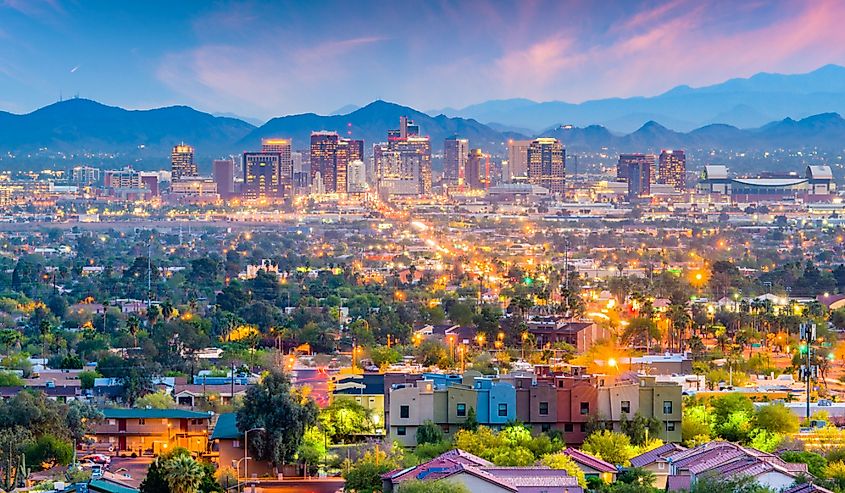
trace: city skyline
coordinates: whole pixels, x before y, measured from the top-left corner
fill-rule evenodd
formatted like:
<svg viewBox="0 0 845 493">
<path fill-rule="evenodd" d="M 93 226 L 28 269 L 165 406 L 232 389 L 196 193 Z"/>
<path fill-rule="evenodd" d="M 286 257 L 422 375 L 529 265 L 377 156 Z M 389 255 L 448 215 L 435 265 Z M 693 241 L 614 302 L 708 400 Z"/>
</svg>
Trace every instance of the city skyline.
<svg viewBox="0 0 845 493">
<path fill-rule="evenodd" d="M 614 3 L 597 12 L 587 2 L 427 4 L 410 8 L 381 3 L 309 6 L 248 2 L 113 5 L 102 2 L 71 3 L 6 0 L 0 4 L 1 37 L 0 58 L 0 109 L 24 113 L 64 96 L 79 95 L 134 109 L 174 104 L 188 104 L 210 112 L 232 112 L 257 119 L 309 111 L 326 114 L 349 104 L 360 105 L 381 98 L 430 110 L 448 106 L 461 107 L 489 99 L 519 97 L 577 102 L 596 98 L 655 95 L 682 84 L 700 86 L 764 71 L 794 73 L 845 61 L 844 36 L 836 26 L 845 6 L 831 2 L 732 5 L 724 2 L 701 5 L 681 0 L 655 3 Z M 255 29 L 268 20 L 276 19 L 280 30 Z M 249 77 L 258 68 L 284 77 Z M 400 21 L 412 15 L 420 21 L 410 26 Z M 558 22 L 565 17 L 578 22 Z"/>
</svg>

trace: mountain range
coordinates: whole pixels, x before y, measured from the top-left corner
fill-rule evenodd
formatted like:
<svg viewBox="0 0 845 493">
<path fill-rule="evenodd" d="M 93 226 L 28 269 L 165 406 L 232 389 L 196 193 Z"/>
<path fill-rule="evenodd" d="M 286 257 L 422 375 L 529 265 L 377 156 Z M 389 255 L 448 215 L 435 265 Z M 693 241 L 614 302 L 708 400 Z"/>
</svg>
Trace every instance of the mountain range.
<svg viewBox="0 0 845 493">
<path fill-rule="evenodd" d="M 640 118 L 633 132 L 620 133 L 605 125 L 560 124 L 571 120 L 558 113 L 554 124 L 538 131 L 519 124 L 518 117 L 538 108 L 546 111 L 551 103 L 537 103 L 527 100 L 511 100 L 488 103 L 504 115 L 514 115 L 515 126 L 499 123 L 482 124 L 478 119 L 440 114 L 434 116 L 409 107 L 379 100 L 362 107 L 340 108 L 347 113 L 323 116 L 312 113 L 278 117 L 258 126 L 234 117 L 210 115 L 186 106 L 177 106 L 145 110 L 128 110 L 85 99 L 71 99 L 55 103 L 27 114 L 14 114 L 0 111 L 0 167 L 25 166 L 28 159 L 54 163 L 56 155 L 86 163 L 117 159 L 137 167 L 160 166 L 168 160 L 171 147 L 180 141 L 194 145 L 201 168 L 207 168 L 212 158 L 259 148 L 263 137 L 287 137 L 293 139 L 295 150 L 308 148 L 312 130 L 333 130 L 343 135 L 366 140 L 366 146 L 386 140 L 387 131 L 398 126 L 400 116 L 407 116 L 419 124 L 422 134 L 430 136 L 434 152 L 442 150 L 444 139 L 455 134 L 468 139 L 471 147 L 480 147 L 488 152 L 503 153 L 508 140 L 534 137 L 539 135 L 559 137 L 573 153 L 604 150 L 612 152 L 653 152 L 663 148 L 685 148 L 704 157 L 709 150 L 748 151 L 783 149 L 812 149 L 840 152 L 845 141 L 845 120 L 831 109 L 841 108 L 845 113 L 845 67 L 827 66 L 808 74 L 793 76 L 762 74 L 746 79 L 737 79 L 706 88 L 677 88 L 659 97 L 607 100 L 599 106 L 613 107 L 612 100 L 623 106 L 633 101 L 661 100 L 689 98 L 688 111 L 677 110 L 672 113 L 686 118 L 696 113 L 694 101 L 729 99 L 728 94 L 755 94 L 736 107 L 738 111 L 722 111 L 714 102 L 710 112 L 721 112 L 727 122 L 741 115 L 765 115 L 782 111 L 787 105 L 780 97 L 786 93 L 816 98 L 816 107 L 826 110 L 800 118 L 786 117 L 748 127 L 721 122 L 710 123 L 687 130 L 685 126 L 668 125 L 665 119 Z M 757 111 L 755 101 L 769 100 L 769 106 Z M 652 115 L 651 110 L 636 115 Z"/>
<path fill-rule="evenodd" d="M 768 73 L 760 73 L 748 78 L 739 78 L 704 87 L 679 86 L 654 97 L 615 98 L 592 100 L 577 104 L 559 101 L 537 102 L 527 99 L 492 100 L 458 109 L 446 108 L 431 113 L 473 119 L 502 128 L 518 129 L 525 128 L 538 132 L 556 125 L 565 124 L 580 126 L 598 124 L 618 132 L 628 133 L 634 131 L 645 121 L 652 120 L 679 131 L 690 131 L 716 122 L 743 128 L 760 127 L 771 121 L 789 117 L 798 119 L 825 112 L 837 112 L 845 114 L 845 66 L 827 65 L 808 73 L 787 75 Z"/>
</svg>

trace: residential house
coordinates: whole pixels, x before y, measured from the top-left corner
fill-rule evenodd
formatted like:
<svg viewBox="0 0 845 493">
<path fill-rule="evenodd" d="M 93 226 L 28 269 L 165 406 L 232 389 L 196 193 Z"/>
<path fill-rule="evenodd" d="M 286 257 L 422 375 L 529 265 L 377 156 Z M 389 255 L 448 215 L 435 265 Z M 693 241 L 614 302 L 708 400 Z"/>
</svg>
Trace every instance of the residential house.
<svg viewBox="0 0 845 493">
<path fill-rule="evenodd" d="M 698 481 L 702 479 L 744 477 L 751 477 L 761 485 L 777 492 L 793 486 L 797 479 L 808 474 L 806 464 L 787 463 L 774 454 L 765 453 L 755 449 L 728 442 L 715 441 L 669 455 L 667 459 L 670 469 L 666 484 L 667 492 L 687 491 Z"/>
<path fill-rule="evenodd" d="M 373 421 L 377 429 L 385 429 L 385 375 L 380 373 L 365 373 L 363 374 L 342 375 L 335 378 L 332 393 L 332 399 L 345 399 L 352 400 L 360 404 L 371 412 Z"/>
<path fill-rule="evenodd" d="M 669 464 L 668 457 L 678 452 L 688 450 L 684 447 L 674 443 L 666 443 L 666 444 L 634 457 L 630 461 L 632 467 L 645 469 L 654 474 L 655 480 L 654 487 L 660 490 L 665 490 L 667 479 L 669 475 Z"/>
<path fill-rule="evenodd" d="M 104 420 L 94 426 L 90 434 L 96 443 L 108 443 L 115 453 L 119 455 L 134 453 L 138 455 L 159 454 L 175 447 L 183 447 L 193 452 L 202 453 L 207 450 L 211 414 L 207 413 L 176 409 L 129 409 L 111 408 L 102 410 Z"/>
<path fill-rule="evenodd" d="M 455 482 L 464 485 L 471 493 L 583 493 L 583 489 L 579 486 L 576 478 L 568 475 L 565 471 L 552 469 L 543 466 L 523 467 L 498 467 L 481 458 L 463 451 L 455 449 L 417 466 L 382 474 L 382 490 L 386 493 L 402 492 L 401 483 L 410 480 Z"/>
<path fill-rule="evenodd" d="M 601 480 L 607 484 L 615 482 L 618 470 L 614 465 L 584 452 L 570 447 L 561 452 L 570 457 L 578 466 L 584 474 L 585 478 L 596 478 Z"/>
<path fill-rule="evenodd" d="M 271 475 L 273 471 L 270 463 L 263 461 L 255 461 L 251 459 L 242 460 L 247 456 L 244 447 L 244 433 L 237 428 L 237 413 L 222 413 L 217 418 L 210 438 L 212 457 L 216 457 L 217 467 L 230 467 L 236 470 L 237 477 L 262 477 Z"/>
<path fill-rule="evenodd" d="M 188 407 L 192 409 L 198 406 L 208 406 L 215 403 L 228 404 L 232 401 L 233 397 L 243 397 L 250 386 L 244 385 L 218 384 L 201 385 L 178 383 L 174 386 L 173 397 L 178 405 Z"/>
<path fill-rule="evenodd" d="M 562 342 L 572 345 L 580 353 L 586 352 L 596 341 L 607 339 L 609 335 L 607 329 L 591 321 L 574 321 L 559 315 L 551 315 L 549 316 L 534 316 L 528 322 L 528 332 L 534 336 L 539 347 L 552 346 L 556 343 Z"/>
</svg>

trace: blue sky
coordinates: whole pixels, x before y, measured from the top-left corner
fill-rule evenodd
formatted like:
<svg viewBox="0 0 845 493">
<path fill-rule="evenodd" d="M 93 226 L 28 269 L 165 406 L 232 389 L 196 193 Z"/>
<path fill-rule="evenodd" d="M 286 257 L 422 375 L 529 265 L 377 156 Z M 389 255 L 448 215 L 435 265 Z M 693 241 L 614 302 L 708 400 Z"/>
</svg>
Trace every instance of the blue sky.
<svg viewBox="0 0 845 493">
<path fill-rule="evenodd" d="M 361 105 L 380 98 L 426 110 L 449 106 L 460 107 L 490 99 L 516 97 L 577 102 L 589 99 L 658 94 L 680 84 L 699 86 L 765 71 L 791 73 L 808 71 L 828 63 L 845 63 L 845 3 L 833 0 L 712 2 L 677 0 L 655 2 L 525 1 L 448 1 L 238 2 L 208 1 L 0 0 L 0 109 L 23 113 L 73 94 L 134 109 L 184 103 L 209 112 L 230 113 L 259 118 L 305 112 L 327 113 L 348 104 Z"/>
</svg>

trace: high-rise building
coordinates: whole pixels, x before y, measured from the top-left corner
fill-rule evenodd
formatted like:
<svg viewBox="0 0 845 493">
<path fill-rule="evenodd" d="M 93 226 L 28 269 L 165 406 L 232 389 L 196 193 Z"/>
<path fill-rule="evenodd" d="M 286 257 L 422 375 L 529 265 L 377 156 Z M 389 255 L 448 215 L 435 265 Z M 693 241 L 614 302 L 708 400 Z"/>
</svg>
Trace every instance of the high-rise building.
<svg viewBox="0 0 845 493">
<path fill-rule="evenodd" d="M 563 195 L 565 191 L 565 147 L 558 139 L 545 137 L 533 140 L 529 146 L 527 155 L 528 159 L 527 168 L 527 174 L 529 183 L 541 186 L 549 190 L 551 194 Z"/>
<path fill-rule="evenodd" d="M 292 183 L 293 171 L 293 165 L 291 147 L 291 139 L 275 138 L 262 139 L 262 152 L 267 153 L 280 153 L 280 183 L 288 188 Z"/>
<path fill-rule="evenodd" d="M 347 192 L 352 193 L 362 193 L 367 191 L 369 187 L 367 180 L 365 163 L 361 160 L 354 160 L 349 162 L 347 169 Z"/>
<path fill-rule="evenodd" d="M 662 184 L 672 185 L 678 191 L 684 191 L 686 188 L 686 165 L 685 152 L 682 150 L 663 150 L 660 155 L 659 159 L 658 178 L 658 182 Z"/>
<path fill-rule="evenodd" d="M 310 159 L 310 171 L 312 184 L 314 183 L 316 174 L 319 172 L 323 186 L 322 188 L 327 192 L 336 192 L 336 161 L 338 144 L 339 138 L 336 132 L 319 131 L 321 132 L 311 132 Z"/>
<path fill-rule="evenodd" d="M 274 200 L 284 195 L 284 188 L 280 181 L 281 154 L 277 152 L 244 152 L 243 157 L 243 167 L 244 181 L 242 187 L 242 196 L 248 200 Z"/>
<path fill-rule="evenodd" d="M 194 149 L 189 145 L 182 143 L 173 147 L 171 155 L 171 180 L 176 181 L 183 177 L 194 177 L 198 176 L 198 172 L 197 167 L 194 161 Z"/>
<path fill-rule="evenodd" d="M 323 187 L 326 193 L 346 193 L 348 186 L 347 179 L 349 163 L 353 161 L 363 161 L 363 140 L 340 138 L 336 132 L 311 132 L 310 169 L 312 183 L 317 173 L 321 176 Z"/>
<path fill-rule="evenodd" d="M 213 180 L 217 186 L 217 191 L 221 198 L 225 200 L 233 196 L 234 194 L 234 162 L 230 159 L 226 159 L 222 160 L 213 160 Z"/>
<path fill-rule="evenodd" d="M 444 180 L 450 184 L 463 184 L 465 177 L 466 164 L 469 151 L 468 144 L 468 140 L 453 136 L 445 140 L 444 145 Z"/>
<path fill-rule="evenodd" d="M 508 140 L 508 175 L 502 178 L 506 181 L 511 181 L 515 177 L 526 177 L 528 168 L 528 149 L 531 144 L 532 140 Z"/>
<path fill-rule="evenodd" d="M 432 190 L 431 147 L 429 138 L 419 136 L 419 126 L 415 124 L 406 117 L 400 117 L 400 128 L 388 131 L 388 142 L 381 146 L 374 147 L 374 157 L 380 192 L 389 195 L 409 195 L 430 194 Z"/>
<path fill-rule="evenodd" d="M 489 155 L 484 154 L 481 149 L 473 149 L 469 151 L 466 164 L 465 179 L 465 184 L 471 189 L 479 190 L 488 188 L 489 184 Z"/>
<path fill-rule="evenodd" d="M 88 166 L 77 166 L 72 169 L 72 182 L 81 186 L 90 186 L 99 181 L 100 173 L 100 169 Z"/>
<path fill-rule="evenodd" d="M 656 177 L 655 170 L 656 156 L 652 154 L 637 154 L 620 154 L 617 164 L 616 178 L 620 182 L 627 182 L 628 186 L 628 196 L 629 200 L 645 196 L 650 195 L 652 182 Z"/>
</svg>

